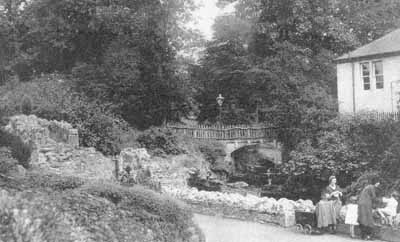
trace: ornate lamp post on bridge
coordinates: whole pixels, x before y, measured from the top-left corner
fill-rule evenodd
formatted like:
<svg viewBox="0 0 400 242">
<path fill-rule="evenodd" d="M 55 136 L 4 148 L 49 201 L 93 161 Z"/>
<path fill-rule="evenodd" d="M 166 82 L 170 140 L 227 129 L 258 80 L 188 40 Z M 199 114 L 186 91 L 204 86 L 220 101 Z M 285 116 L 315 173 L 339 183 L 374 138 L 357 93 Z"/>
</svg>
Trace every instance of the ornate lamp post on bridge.
<svg viewBox="0 0 400 242">
<path fill-rule="evenodd" d="M 220 124 L 222 124 L 222 107 L 224 99 L 224 98 L 220 93 L 219 95 L 216 99 L 217 103 L 219 106 L 219 115 L 218 119 Z"/>
</svg>

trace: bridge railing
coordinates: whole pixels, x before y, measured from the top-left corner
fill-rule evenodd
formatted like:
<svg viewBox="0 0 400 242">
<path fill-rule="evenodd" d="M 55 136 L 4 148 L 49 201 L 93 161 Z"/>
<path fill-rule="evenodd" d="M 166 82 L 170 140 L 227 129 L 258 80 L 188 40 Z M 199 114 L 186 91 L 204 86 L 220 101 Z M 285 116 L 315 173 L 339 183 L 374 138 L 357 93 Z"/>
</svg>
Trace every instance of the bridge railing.
<svg viewBox="0 0 400 242">
<path fill-rule="evenodd" d="M 275 136 L 275 131 L 274 127 L 268 126 L 256 126 L 234 125 L 217 125 L 213 126 L 203 125 L 191 126 L 171 125 L 166 126 L 178 133 L 197 139 L 209 139 L 220 140 L 243 139 L 273 139 Z"/>
</svg>

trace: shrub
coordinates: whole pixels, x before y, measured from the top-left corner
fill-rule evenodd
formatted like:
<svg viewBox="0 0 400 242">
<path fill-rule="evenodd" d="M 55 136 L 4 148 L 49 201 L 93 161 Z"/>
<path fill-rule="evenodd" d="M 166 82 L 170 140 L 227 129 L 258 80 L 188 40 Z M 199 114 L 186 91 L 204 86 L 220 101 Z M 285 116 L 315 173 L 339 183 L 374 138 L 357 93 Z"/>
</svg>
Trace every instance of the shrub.
<svg viewBox="0 0 400 242">
<path fill-rule="evenodd" d="M 387 191 L 395 190 L 400 191 L 400 128 L 393 139 L 393 143 L 385 153 L 384 157 L 380 165 L 380 177 L 382 177 L 384 181 L 385 189 Z"/>
<path fill-rule="evenodd" d="M 80 187 L 85 183 L 82 179 L 78 177 L 68 176 L 61 176 L 53 174 L 47 174 L 31 173 L 26 179 L 26 183 L 33 188 L 49 188 L 56 191 L 63 191 L 71 189 L 75 189 Z"/>
<path fill-rule="evenodd" d="M 0 105 L 0 112 L 5 116 L 10 116 L 20 113 L 20 107 L 24 106 L 22 100 L 30 100 L 32 104 L 32 109 L 31 113 L 39 117 L 51 120 L 63 120 L 70 123 L 79 130 L 79 134 L 80 144 L 84 146 L 93 147 L 107 155 L 114 155 L 119 153 L 122 147 L 126 147 L 126 143 L 135 146 L 135 133 L 124 120 L 112 112 L 112 106 L 104 103 L 90 101 L 84 96 L 74 91 L 71 86 L 72 81 L 67 79 L 63 76 L 55 75 L 46 75 L 28 83 L 18 83 L 14 85 L 8 85 L 0 88 L 0 95 L 3 99 Z"/>
<path fill-rule="evenodd" d="M 200 152 L 203 154 L 207 162 L 211 163 L 209 164 L 214 164 L 217 159 L 226 155 L 224 148 L 222 144 L 217 142 L 203 141 L 197 141 L 196 143 Z"/>
<path fill-rule="evenodd" d="M 0 128 L 0 147 L 8 147 L 10 148 L 12 157 L 19 161 L 17 162 L 24 167 L 27 168 L 29 167 L 29 162 L 32 150 L 30 146 L 22 141 L 20 137 L 16 136 L 5 131 Z"/>
<path fill-rule="evenodd" d="M 289 162 L 282 165 L 280 171 L 289 177 L 288 181 L 285 185 L 285 190 L 292 191 L 298 198 L 308 194 L 317 200 L 324 185 L 314 185 L 317 184 L 323 184 L 327 185 L 329 176 L 333 174 L 337 175 L 339 185 L 345 187 L 349 185 L 358 178 L 365 172 L 369 170 L 379 170 L 381 166 L 381 160 L 385 157 L 385 152 L 392 142 L 393 138 L 393 130 L 398 129 L 397 123 L 389 120 L 379 121 L 365 115 L 361 115 L 354 117 L 345 117 L 334 119 L 324 125 L 324 130 L 317 134 L 313 140 L 306 140 L 300 143 L 295 150 L 291 152 Z"/>
<path fill-rule="evenodd" d="M 0 173 L 6 174 L 8 173 L 15 168 L 18 163 L 12 156 L 11 150 L 7 147 L 0 147 Z"/>
<path fill-rule="evenodd" d="M 32 103 L 30 99 L 31 98 L 29 98 L 25 96 L 24 96 L 22 100 L 21 107 L 21 112 L 26 115 L 30 115 L 32 111 Z"/>
<path fill-rule="evenodd" d="M 0 175 L 0 187 L 5 188 L 16 195 L 11 196 L 8 192 L 0 191 L 0 241 L 8 241 L 12 242 L 23 241 L 43 242 L 80 241 L 97 241 L 101 242 L 116 241 L 138 241 L 149 242 L 180 241 L 184 242 L 189 241 L 193 232 L 188 227 L 193 225 L 191 220 L 192 216 L 189 210 L 185 206 L 174 200 L 140 187 L 129 188 L 109 183 L 94 183 L 81 186 L 68 184 L 82 184 L 71 177 L 57 177 L 57 175 L 44 175 L 32 173 L 26 179 L 19 179 L 2 182 L 5 178 Z M 22 193 L 20 189 L 28 189 Z M 13 189 L 17 185 L 19 189 Z"/>
<path fill-rule="evenodd" d="M 168 239 L 164 241 L 175 241 L 176 238 L 188 238 L 188 229 L 192 215 L 188 208 L 181 203 L 171 198 L 143 188 L 139 186 L 133 187 L 125 187 L 107 183 L 97 183 L 93 184 L 88 184 L 81 189 L 91 195 L 105 198 L 117 205 L 120 208 L 129 211 L 135 211 L 135 215 L 148 222 L 154 227 L 158 227 L 157 230 L 161 230 Z"/>
<path fill-rule="evenodd" d="M 0 241 L 18 242 L 19 241 L 42 242 L 64 242 L 75 241 L 75 234 L 70 230 L 71 226 L 62 215 L 46 198 L 39 195 L 35 196 L 25 193 L 20 193 L 15 196 L 10 196 L 6 191 L 2 190 L 0 192 Z"/>
<path fill-rule="evenodd" d="M 116 185 L 109 183 L 96 183 L 85 185 L 82 190 L 92 195 L 106 198 L 117 205 L 126 206 L 131 207 L 128 209 L 144 209 L 148 212 L 156 215 L 172 223 L 180 223 L 181 219 L 186 220 L 191 218 L 191 214 L 186 206 L 179 202 L 167 196 L 159 194 L 139 186 L 131 187 L 127 187 Z M 180 226 L 185 227 L 182 223 Z"/>
<path fill-rule="evenodd" d="M 138 136 L 137 140 L 140 145 L 145 148 L 153 155 L 159 155 L 157 156 L 166 155 L 177 155 L 186 153 L 186 151 L 182 145 L 184 143 L 181 138 L 177 135 L 171 130 L 167 128 L 161 128 L 153 127 L 145 131 Z"/>
<path fill-rule="evenodd" d="M 369 171 L 367 172 L 366 172 L 362 175 L 355 181 L 351 183 L 352 184 L 348 186 L 347 189 L 346 193 L 344 194 L 347 198 L 348 197 L 356 195 L 359 195 L 364 188 L 369 184 L 370 184 L 371 179 L 375 178 L 380 176 L 378 172 L 377 171 L 373 172 Z M 383 189 L 379 189 L 380 192 Z"/>
</svg>

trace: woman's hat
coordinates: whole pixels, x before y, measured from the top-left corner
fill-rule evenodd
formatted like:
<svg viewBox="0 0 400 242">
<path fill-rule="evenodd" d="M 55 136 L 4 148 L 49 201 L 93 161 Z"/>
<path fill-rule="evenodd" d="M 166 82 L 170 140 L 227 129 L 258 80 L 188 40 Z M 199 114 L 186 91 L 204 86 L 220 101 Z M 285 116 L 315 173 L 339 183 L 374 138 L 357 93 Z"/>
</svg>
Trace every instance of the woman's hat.
<svg viewBox="0 0 400 242">
<path fill-rule="evenodd" d="M 332 180 L 337 178 L 333 175 L 329 177 L 329 182 L 330 184 Z"/>
</svg>

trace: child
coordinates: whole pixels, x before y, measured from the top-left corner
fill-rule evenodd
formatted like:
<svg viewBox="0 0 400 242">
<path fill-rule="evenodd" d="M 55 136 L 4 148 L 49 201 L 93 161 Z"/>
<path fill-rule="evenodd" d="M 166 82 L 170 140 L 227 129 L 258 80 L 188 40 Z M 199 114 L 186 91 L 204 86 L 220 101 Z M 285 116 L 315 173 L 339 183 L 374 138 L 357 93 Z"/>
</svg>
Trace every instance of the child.
<svg viewBox="0 0 400 242">
<path fill-rule="evenodd" d="M 349 200 L 350 203 L 347 205 L 347 209 L 345 219 L 345 224 L 349 224 L 350 226 L 350 234 L 351 238 L 355 238 L 355 234 L 354 229 L 355 225 L 358 225 L 358 221 L 357 223 L 358 217 L 358 211 L 357 198 L 356 196 L 352 196 Z"/>
<path fill-rule="evenodd" d="M 377 211 L 382 218 L 384 219 L 387 224 L 392 225 L 393 223 L 393 219 L 397 214 L 397 210 L 398 202 L 395 198 L 399 195 L 398 194 L 397 192 L 392 192 L 390 195 L 390 197 L 383 197 L 382 200 L 385 204 L 386 202 L 386 207 L 382 208 L 378 208 Z"/>
</svg>

